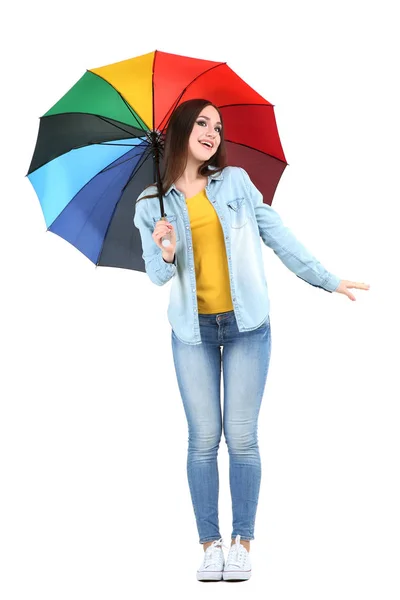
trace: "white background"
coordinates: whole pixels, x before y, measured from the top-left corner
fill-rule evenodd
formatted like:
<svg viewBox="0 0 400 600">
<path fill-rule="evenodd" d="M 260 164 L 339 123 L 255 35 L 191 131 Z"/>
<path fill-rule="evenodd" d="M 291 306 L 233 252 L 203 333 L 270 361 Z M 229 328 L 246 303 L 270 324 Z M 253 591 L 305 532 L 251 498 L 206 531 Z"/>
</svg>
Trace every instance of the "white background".
<svg viewBox="0 0 400 600">
<path fill-rule="evenodd" d="M 25 6 L 13 4 L 7 17 L 2 42 L 2 213 L 1 436 L 1 599 L 129 599 L 144 585 L 143 597 L 167 593 L 178 598 L 220 594 L 277 600 L 399 599 L 400 490 L 399 485 L 399 250 L 398 246 L 399 156 L 398 30 L 392 2 L 293 2 L 197 3 L 71 2 L 59 5 L 41 0 Z M 46 228 L 38 199 L 26 175 L 35 146 L 40 117 L 89 69 L 157 50 L 225 62 L 272 104 L 288 164 L 272 202 L 284 222 L 327 268 L 343 279 L 369 283 L 370 291 L 353 290 L 356 301 L 312 287 L 292 274 L 269 248 L 263 247 L 271 305 L 272 358 L 259 419 L 259 443 L 263 470 L 254 539 L 251 543 L 252 579 L 236 588 L 222 582 L 205 590 L 194 575 L 203 560 L 186 477 L 187 426 L 173 364 L 167 308 L 171 283 L 158 288 L 142 272 L 96 267 L 85 256 Z M 228 546 L 232 529 L 227 447 L 223 436 L 219 452 L 221 533 Z"/>
</svg>

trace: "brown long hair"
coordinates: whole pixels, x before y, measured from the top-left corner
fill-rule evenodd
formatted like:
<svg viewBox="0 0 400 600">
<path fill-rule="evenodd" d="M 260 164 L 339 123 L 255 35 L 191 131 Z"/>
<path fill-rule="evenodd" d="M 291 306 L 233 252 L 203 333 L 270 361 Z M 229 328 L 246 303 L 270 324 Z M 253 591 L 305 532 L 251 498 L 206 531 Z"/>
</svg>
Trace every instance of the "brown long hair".
<svg viewBox="0 0 400 600">
<path fill-rule="evenodd" d="M 198 116 L 205 106 L 211 105 L 218 111 L 222 125 L 220 135 L 220 144 L 215 154 L 208 160 L 202 163 L 197 171 L 199 175 L 208 177 L 211 173 L 218 173 L 227 166 L 226 149 L 224 138 L 224 129 L 222 116 L 217 106 L 205 99 L 198 98 L 185 101 L 178 106 L 173 112 L 170 118 L 165 135 L 164 152 L 164 168 L 161 177 L 163 196 L 174 181 L 178 179 L 184 171 L 187 163 L 188 143 L 194 124 Z M 144 196 L 140 199 L 158 197 L 158 192 L 151 195 Z M 215 168 L 209 169 L 210 164 Z"/>
</svg>

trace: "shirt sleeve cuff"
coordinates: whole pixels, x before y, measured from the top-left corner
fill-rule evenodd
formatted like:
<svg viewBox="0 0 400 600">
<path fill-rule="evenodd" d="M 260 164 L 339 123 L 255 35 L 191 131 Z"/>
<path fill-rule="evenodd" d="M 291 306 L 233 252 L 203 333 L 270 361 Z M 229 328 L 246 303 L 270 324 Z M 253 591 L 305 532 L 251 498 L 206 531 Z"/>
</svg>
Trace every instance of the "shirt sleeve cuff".
<svg viewBox="0 0 400 600">
<path fill-rule="evenodd" d="M 158 256 L 156 268 L 157 274 L 160 280 L 165 283 L 175 274 L 177 269 L 176 262 L 176 253 L 175 255 L 173 263 L 169 263 L 163 259 L 161 251 Z"/>
<path fill-rule="evenodd" d="M 336 291 L 337 287 L 338 287 L 341 280 L 341 279 L 333 274 L 330 274 L 330 275 L 326 281 L 324 282 L 323 286 L 327 291 L 332 292 Z"/>
</svg>

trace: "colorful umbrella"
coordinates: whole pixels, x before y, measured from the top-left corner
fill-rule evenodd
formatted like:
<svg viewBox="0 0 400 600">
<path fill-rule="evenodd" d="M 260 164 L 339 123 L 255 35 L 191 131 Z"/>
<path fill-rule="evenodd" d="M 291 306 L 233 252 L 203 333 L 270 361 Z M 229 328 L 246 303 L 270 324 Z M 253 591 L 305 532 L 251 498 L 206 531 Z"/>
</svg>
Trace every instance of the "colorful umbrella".
<svg viewBox="0 0 400 600">
<path fill-rule="evenodd" d="M 277 185 L 287 164 L 278 134 L 273 105 L 255 91 L 225 64 L 157 51 L 87 71 L 67 93 L 47 112 L 41 117 L 35 150 L 27 175 L 39 199 L 48 230 L 62 237 L 97 265 L 145 271 L 139 231 L 133 225 L 135 200 L 146 186 L 160 181 L 163 140 L 170 116 L 179 103 L 194 98 L 205 98 L 217 105 L 223 118 L 228 164 L 243 167 L 263 195 L 265 203 L 271 204 Z M 160 218 L 165 215 L 160 193 Z"/>
</svg>

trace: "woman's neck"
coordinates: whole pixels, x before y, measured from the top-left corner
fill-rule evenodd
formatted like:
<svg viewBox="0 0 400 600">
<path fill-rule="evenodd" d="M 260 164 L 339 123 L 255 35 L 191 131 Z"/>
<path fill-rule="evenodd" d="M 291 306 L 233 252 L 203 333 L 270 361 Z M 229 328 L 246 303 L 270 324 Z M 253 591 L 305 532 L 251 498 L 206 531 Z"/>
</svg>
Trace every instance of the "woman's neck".
<svg viewBox="0 0 400 600">
<path fill-rule="evenodd" d="M 200 181 L 204 181 L 208 177 L 199 175 L 198 170 L 201 165 L 200 163 L 188 163 L 182 175 L 178 178 L 177 182 L 178 182 L 185 186 L 189 186 L 199 182 Z"/>
</svg>

